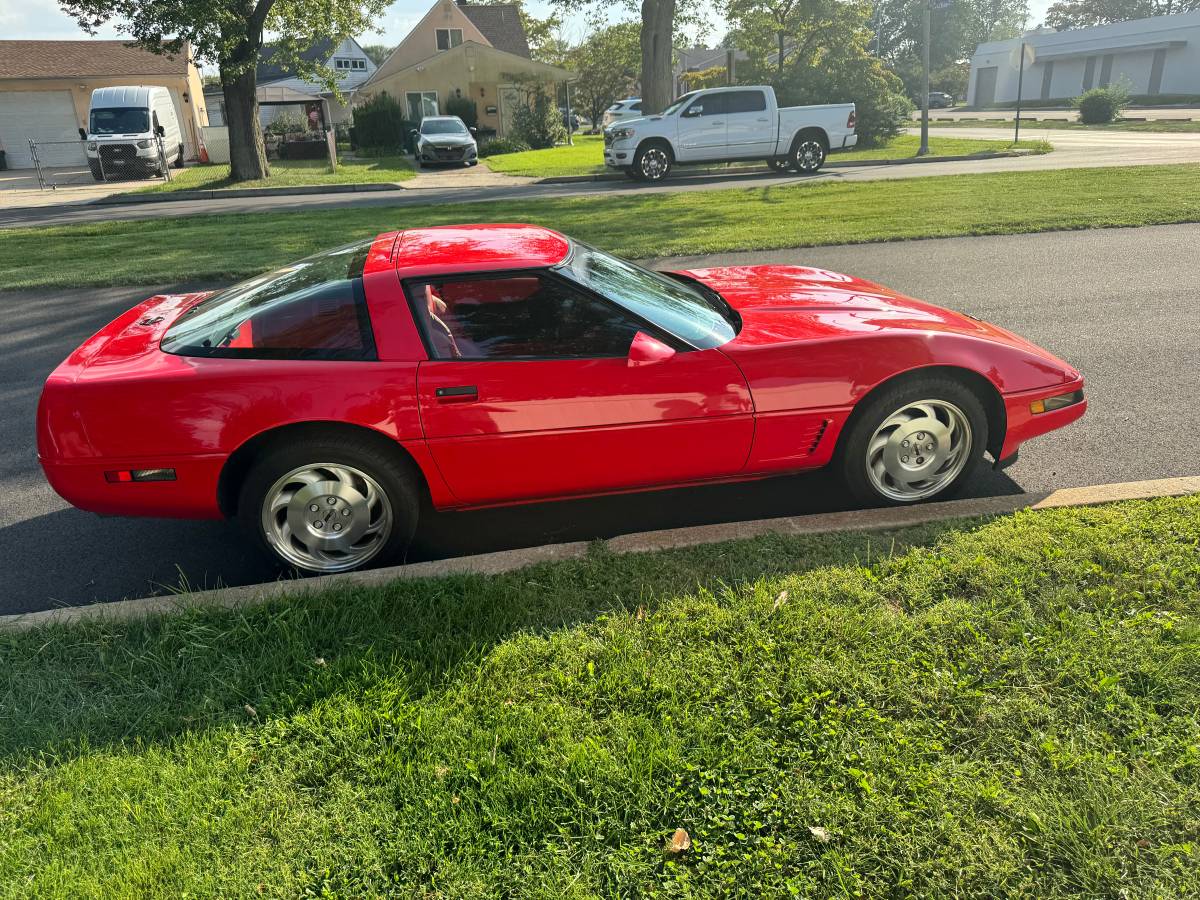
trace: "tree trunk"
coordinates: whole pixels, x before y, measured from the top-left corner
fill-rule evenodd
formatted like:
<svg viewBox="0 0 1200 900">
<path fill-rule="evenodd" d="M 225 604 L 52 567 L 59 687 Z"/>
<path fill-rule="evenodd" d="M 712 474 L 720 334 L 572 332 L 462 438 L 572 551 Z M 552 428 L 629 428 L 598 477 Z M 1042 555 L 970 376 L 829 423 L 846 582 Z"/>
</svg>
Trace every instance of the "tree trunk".
<svg viewBox="0 0 1200 900">
<path fill-rule="evenodd" d="M 673 29 L 676 5 L 676 0 L 642 0 L 641 12 L 642 20 L 641 38 L 641 114 L 646 115 L 655 114 L 662 111 L 674 99 L 672 63 L 673 59 Z"/>
<path fill-rule="evenodd" d="M 256 96 L 256 74 L 255 67 L 251 66 L 240 74 L 229 76 L 222 72 L 222 84 L 225 106 L 225 119 L 228 130 L 231 173 L 231 181 L 261 180 L 270 177 Z"/>
<path fill-rule="evenodd" d="M 784 69 L 785 32 L 782 29 L 777 32 L 778 44 L 777 71 L 779 76 L 782 77 Z"/>
</svg>

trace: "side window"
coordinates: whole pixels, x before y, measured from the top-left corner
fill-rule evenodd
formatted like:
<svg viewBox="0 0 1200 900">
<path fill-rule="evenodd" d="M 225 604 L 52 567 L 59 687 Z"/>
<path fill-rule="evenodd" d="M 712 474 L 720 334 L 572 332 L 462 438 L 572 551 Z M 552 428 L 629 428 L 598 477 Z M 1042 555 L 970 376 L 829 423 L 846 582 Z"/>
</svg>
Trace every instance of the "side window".
<svg viewBox="0 0 1200 900">
<path fill-rule="evenodd" d="M 519 274 L 484 278 L 422 281 L 409 284 L 407 288 L 414 312 L 427 338 L 433 358 L 470 360 L 606 358 L 626 356 L 640 324 L 626 312 L 560 280 L 540 274 Z"/>
<path fill-rule="evenodd" d="M 167 331 L 160 346 L 164 352 L 187 356 L 346 360 L 371 360 L 376 354 L 361 278 L 368 241 L 314 256 L 212 295 L 187 311 Z"/>
<path fill-rule="evenodd" d="M 762 91 L 754 90 L 728 92 L 724 94 L 727 105 L 727 110 L 730 114 L 737 113 L 765 111 L 766 105 L 765 96 Z"/>
<path fill-rule="evenodd" d="M 152 113 L 152 124 L 153 132 L 156 133 L 159 127 L 159 119 L 156 111 Z"/>
<path fill-rule="evenodd" d="M 721 93 L 698 96 L 692 103 L 692 107 L 701 106 L 703 111 L 700 116 L 705 117 L 723 115 L 728 112 L 726 101 L 727 94 Z"/>
</svg>

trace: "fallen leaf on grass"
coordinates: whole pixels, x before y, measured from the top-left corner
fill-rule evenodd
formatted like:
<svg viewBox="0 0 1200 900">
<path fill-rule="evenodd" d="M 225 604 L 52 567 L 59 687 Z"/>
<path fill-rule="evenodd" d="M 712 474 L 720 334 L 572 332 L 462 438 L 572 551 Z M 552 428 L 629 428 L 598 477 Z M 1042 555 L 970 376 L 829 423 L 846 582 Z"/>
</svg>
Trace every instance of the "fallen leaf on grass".
<svg viewBox="0 0 1200 900">
<path fill-rule="evenodd" d="M 808 829 L 813 838 L 822 843 L 828 843 L 832 838 L 832 836 L 828 830 L 820 826 L 809 826 Z"/>
<path fill-rule="evenodd" d="M 788 598 L 788 591 L 783 589 L 777 596 L 774 601 L 773 607 L 773 611 L 777 611 L 780 607 L 786 603 Z"/>
<path fill-rule="evenodd" d="M 258 714 L 254 706 L 245 703 L 244 708 L 245 711 L 251 718 L 258 719 Z"/>
<path fill-rule="evenodd" d="M 680 854 L 687 851 L 691 848 L 692 844 L 690 836 L 686 830 L 682 828 L 677 828 L 669 842 L 668 848 L 669 852 L 676 854 Z"/>
</svg>

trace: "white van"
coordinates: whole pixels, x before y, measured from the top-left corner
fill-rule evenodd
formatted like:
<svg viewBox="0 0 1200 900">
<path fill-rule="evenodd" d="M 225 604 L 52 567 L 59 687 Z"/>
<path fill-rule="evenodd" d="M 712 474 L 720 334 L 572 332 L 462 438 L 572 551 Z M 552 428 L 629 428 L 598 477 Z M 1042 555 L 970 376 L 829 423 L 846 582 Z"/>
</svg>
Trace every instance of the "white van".
<svg viewBox="0 0 1200 900">
<path fill-rule="evenodd" d="M 92 173 L 96 180 L 164 175 L 155 136 L 161 136 L 165 161 L 176 167 L 183 166 L 184 150 L 182 134 L 175 107 L 168 89 L 162 86 L 117 86 L 96 89 L 92 92 L 86 134 L 80 133 L 86 140 L 86 152 Z"/>
</svg>

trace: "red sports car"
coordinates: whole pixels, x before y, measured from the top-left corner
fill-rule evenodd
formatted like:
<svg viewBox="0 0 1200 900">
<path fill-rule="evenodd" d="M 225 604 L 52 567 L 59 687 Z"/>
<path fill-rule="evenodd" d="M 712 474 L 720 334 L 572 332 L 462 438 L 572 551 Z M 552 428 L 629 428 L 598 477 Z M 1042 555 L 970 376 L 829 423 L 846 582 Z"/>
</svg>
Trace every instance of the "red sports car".
<svg viewBox="0 0 1200 900">
<path fill-rule="evenodd" d="M 474 225 L 400 230 L 313 256 L 219 292 L 152 297 L 86 340 L 48 379 L 38 409 L 39 456 L 50 484 L 71 504 L 103 514 L 238 519 L 288 568 L 334 573 L 398 558 L 414 533 L 421 506 L 457 509 L 771 476 L 829 466 L 863 504 L 905 504 L 949 495 L 990 455 L 998 467 L 1014 460 L 1021 442 L 1077 420 L 1086 409 L 1081 375 L 1052 354 L 990 324 L 911 299 L 852 276 L 803 267 L 734 267 L 667 273 L 652 272 L 547 229 L 522 225 Z"/>
</svg>

